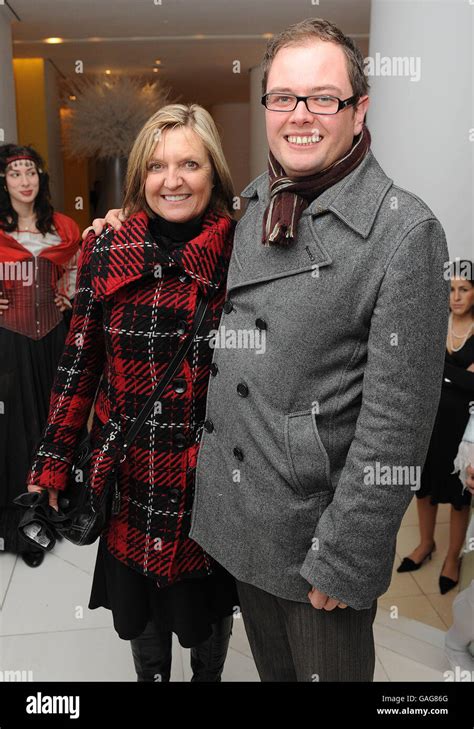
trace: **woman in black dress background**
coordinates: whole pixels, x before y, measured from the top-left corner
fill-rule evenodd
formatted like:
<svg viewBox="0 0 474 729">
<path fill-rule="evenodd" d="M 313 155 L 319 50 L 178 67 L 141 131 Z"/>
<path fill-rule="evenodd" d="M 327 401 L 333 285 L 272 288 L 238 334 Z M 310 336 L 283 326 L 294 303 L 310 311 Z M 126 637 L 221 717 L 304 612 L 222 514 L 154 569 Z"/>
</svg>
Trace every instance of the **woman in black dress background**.
<svg viewBox="0 0 474 729">
<path fill-rule="evenodd" d="M 474 281 L 471 261 L 461 261 L 461 276 L 451 278 L 450 311 L 444 373 L 440 402 L 421 479 L 421 488 L 416 492 L 420 533 L 420 543 L 398 568 L 398 572 L 416 571 L 431 555 L 435 548 L 434 534 L 438 504 L 451 503 L 451 513 L 448 551 L 444 561 L 439 580 L 440 591 L 443 595 L 458 583 L 461 559 L 459 555 L 464 545 L 469 518 L 472 495 L 463 486 L 458 474 L 453 472 L 453 464 L 469 418 L 469 409 L 474 400 Z M 464 270 L 469 270 L 470 276 L 464 276 Z"/>
</svg>

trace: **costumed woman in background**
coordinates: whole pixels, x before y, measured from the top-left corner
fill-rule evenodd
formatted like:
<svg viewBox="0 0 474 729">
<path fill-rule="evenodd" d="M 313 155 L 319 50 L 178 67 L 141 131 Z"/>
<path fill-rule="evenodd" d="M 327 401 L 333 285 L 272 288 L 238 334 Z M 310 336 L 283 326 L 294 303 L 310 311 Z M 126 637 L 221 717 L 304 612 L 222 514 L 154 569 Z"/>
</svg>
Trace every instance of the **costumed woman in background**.
<svg viewBox="0 0 474 729">
<path fill-rule="evenodd" d="M 440 402 L 424 468 L 421 477 L 421 488 L 416 492 L 420 533 L 420 543 L 410 555 L 404 558 L 397 572 L 407 572 L 417 570 L 431 555 L 435 549 L 434 534 L 438 503 L 451 503 L 451 513 L 448 551 L 442 567 L 439 582 L 440 591 L 443 595 L 458 584 L 461 560 L 458 556 L 464 545 L 470 512 L 471 494 L 454 471 L 454 464 L 470 415 L 470 404 L 474 399 L 474 281 L 471 261 L 460 261 L 461 268 L 470 271 L 468 276 L 461 275 L 451 279 L 450 309 L 444 375 Z"/>
<path fill-rule="evenodd" d="M 43 562 L 44 550 L 34 550 L 16 531 L 23 512 L 22 508 L 12 504 L 12 500 L 25 491 L 25 482 L 34 451 L 45 427 L 53 381 L 67 333 L 67 326 L 62 313 L 70 308 L 75 289 L 80 233 L 77 224 L 67 216 L 54 212 L 50 199 L 49 178 L 40 155 L 33 148 L 8 144 L 0 146 L 0 550 L 20 554 L 27 565 L 35 567 Z"/>
</svg>

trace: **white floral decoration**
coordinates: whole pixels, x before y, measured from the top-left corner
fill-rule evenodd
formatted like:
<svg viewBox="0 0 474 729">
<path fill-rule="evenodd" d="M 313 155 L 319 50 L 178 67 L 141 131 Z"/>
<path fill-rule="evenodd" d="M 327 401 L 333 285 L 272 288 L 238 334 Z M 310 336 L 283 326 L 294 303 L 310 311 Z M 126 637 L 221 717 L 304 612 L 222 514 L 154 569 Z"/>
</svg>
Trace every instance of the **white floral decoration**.
<svg viewBox="0 0 474 729">
<path fill-rule="evenodd" d="M 68 152 L 74 157 L 94 157 L 98 158 L 127 157 L 138 133 L 146 121 L 163 106 L 167 103 L 168 92 L 158 82 L 150 83 L 137 78 L 122 75 L 104 80 L 80 79 L 69 84 L 69 95 L 76 98 L 67 100 L 66 105 L 69 111 L 65 119 L 65 145 Z"/>
</svg>

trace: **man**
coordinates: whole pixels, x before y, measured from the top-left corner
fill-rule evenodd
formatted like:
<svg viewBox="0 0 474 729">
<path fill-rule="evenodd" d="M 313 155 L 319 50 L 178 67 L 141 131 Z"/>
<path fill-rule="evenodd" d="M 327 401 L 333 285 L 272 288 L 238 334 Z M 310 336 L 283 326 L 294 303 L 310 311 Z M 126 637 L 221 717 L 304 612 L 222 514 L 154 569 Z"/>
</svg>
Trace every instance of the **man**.
<svg viewBox="0 0 474 729">
<path fill-rule="evenodd" d="M 372 626 L 379 596 L 389 588 L 399 525 L 418 485 L 440 397 L 448 317 L 449 283 L 442 274 L 448 255 L 443 228 L 428 207 L 417 197 L 393 185 L 370 152 L 370 135 L 363 122 L 369 103 L 362 55 L 353 42 L 331 23 L 314 18 L 292 26 L 269 42 L 263 65 L 263 98 L 269 147 L 269 168 L 241 193 L 250 202 L 237 228 L 227 287 L 227 300 L 215 340 L 204 430 L 198 459 L 195 501 L 190 536 L 236 577 L 243 619 L 259 675 L 263 681 L 371 681 L 375 660 Z"/>
<path fill-rule="evenodd" d="M 261 680 L 318 681 L 372 681 L 375 661 L 372 627 L 378 598 L 389 586 L 399 525 L 419 482 L 440 396 L 448 316 L 449 284 L 442 276 L 448 253 L 441 225 L 422 200 L 393 185 L 368 148 L 371 139 L 363 123 L 369 102 L 362 56 L 353 43 L 329 22 L 310 19 L 291 27 L 270 41 L 265 57 L 263 87 L 267 136 L 270 150 L 269 170 L 255 180 L 241 193 L 250 203 L 237 228 L 221 328 L 238 332 L 256 328 L 264 337 L 265 349 L 216 347 L 209 388 L 206 420 L 197 467 L 197 483 L 191 536 L 237 578 L 242 615 Z"/>
</svg>

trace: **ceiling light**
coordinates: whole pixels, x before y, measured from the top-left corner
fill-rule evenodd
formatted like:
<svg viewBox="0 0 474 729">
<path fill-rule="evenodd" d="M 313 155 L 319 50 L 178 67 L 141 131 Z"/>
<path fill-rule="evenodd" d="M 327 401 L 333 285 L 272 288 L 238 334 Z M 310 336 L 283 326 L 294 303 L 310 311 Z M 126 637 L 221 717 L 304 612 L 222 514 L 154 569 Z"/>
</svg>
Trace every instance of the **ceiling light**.
<svg viewBox="0 0 474 729">
<path fill-rule="evenodd" d="M 111 73 L 111 70 L 110 69 L 106 69 L 105 73 L 108 75 L 112 74 Z"/>
<path fill-rule="evenodd" d="M 64 39 L 60 37 L 50 37 L 45 39 L 45 42 L 49 44 L 59 44 L 64 42 Z"/>
</svg>

